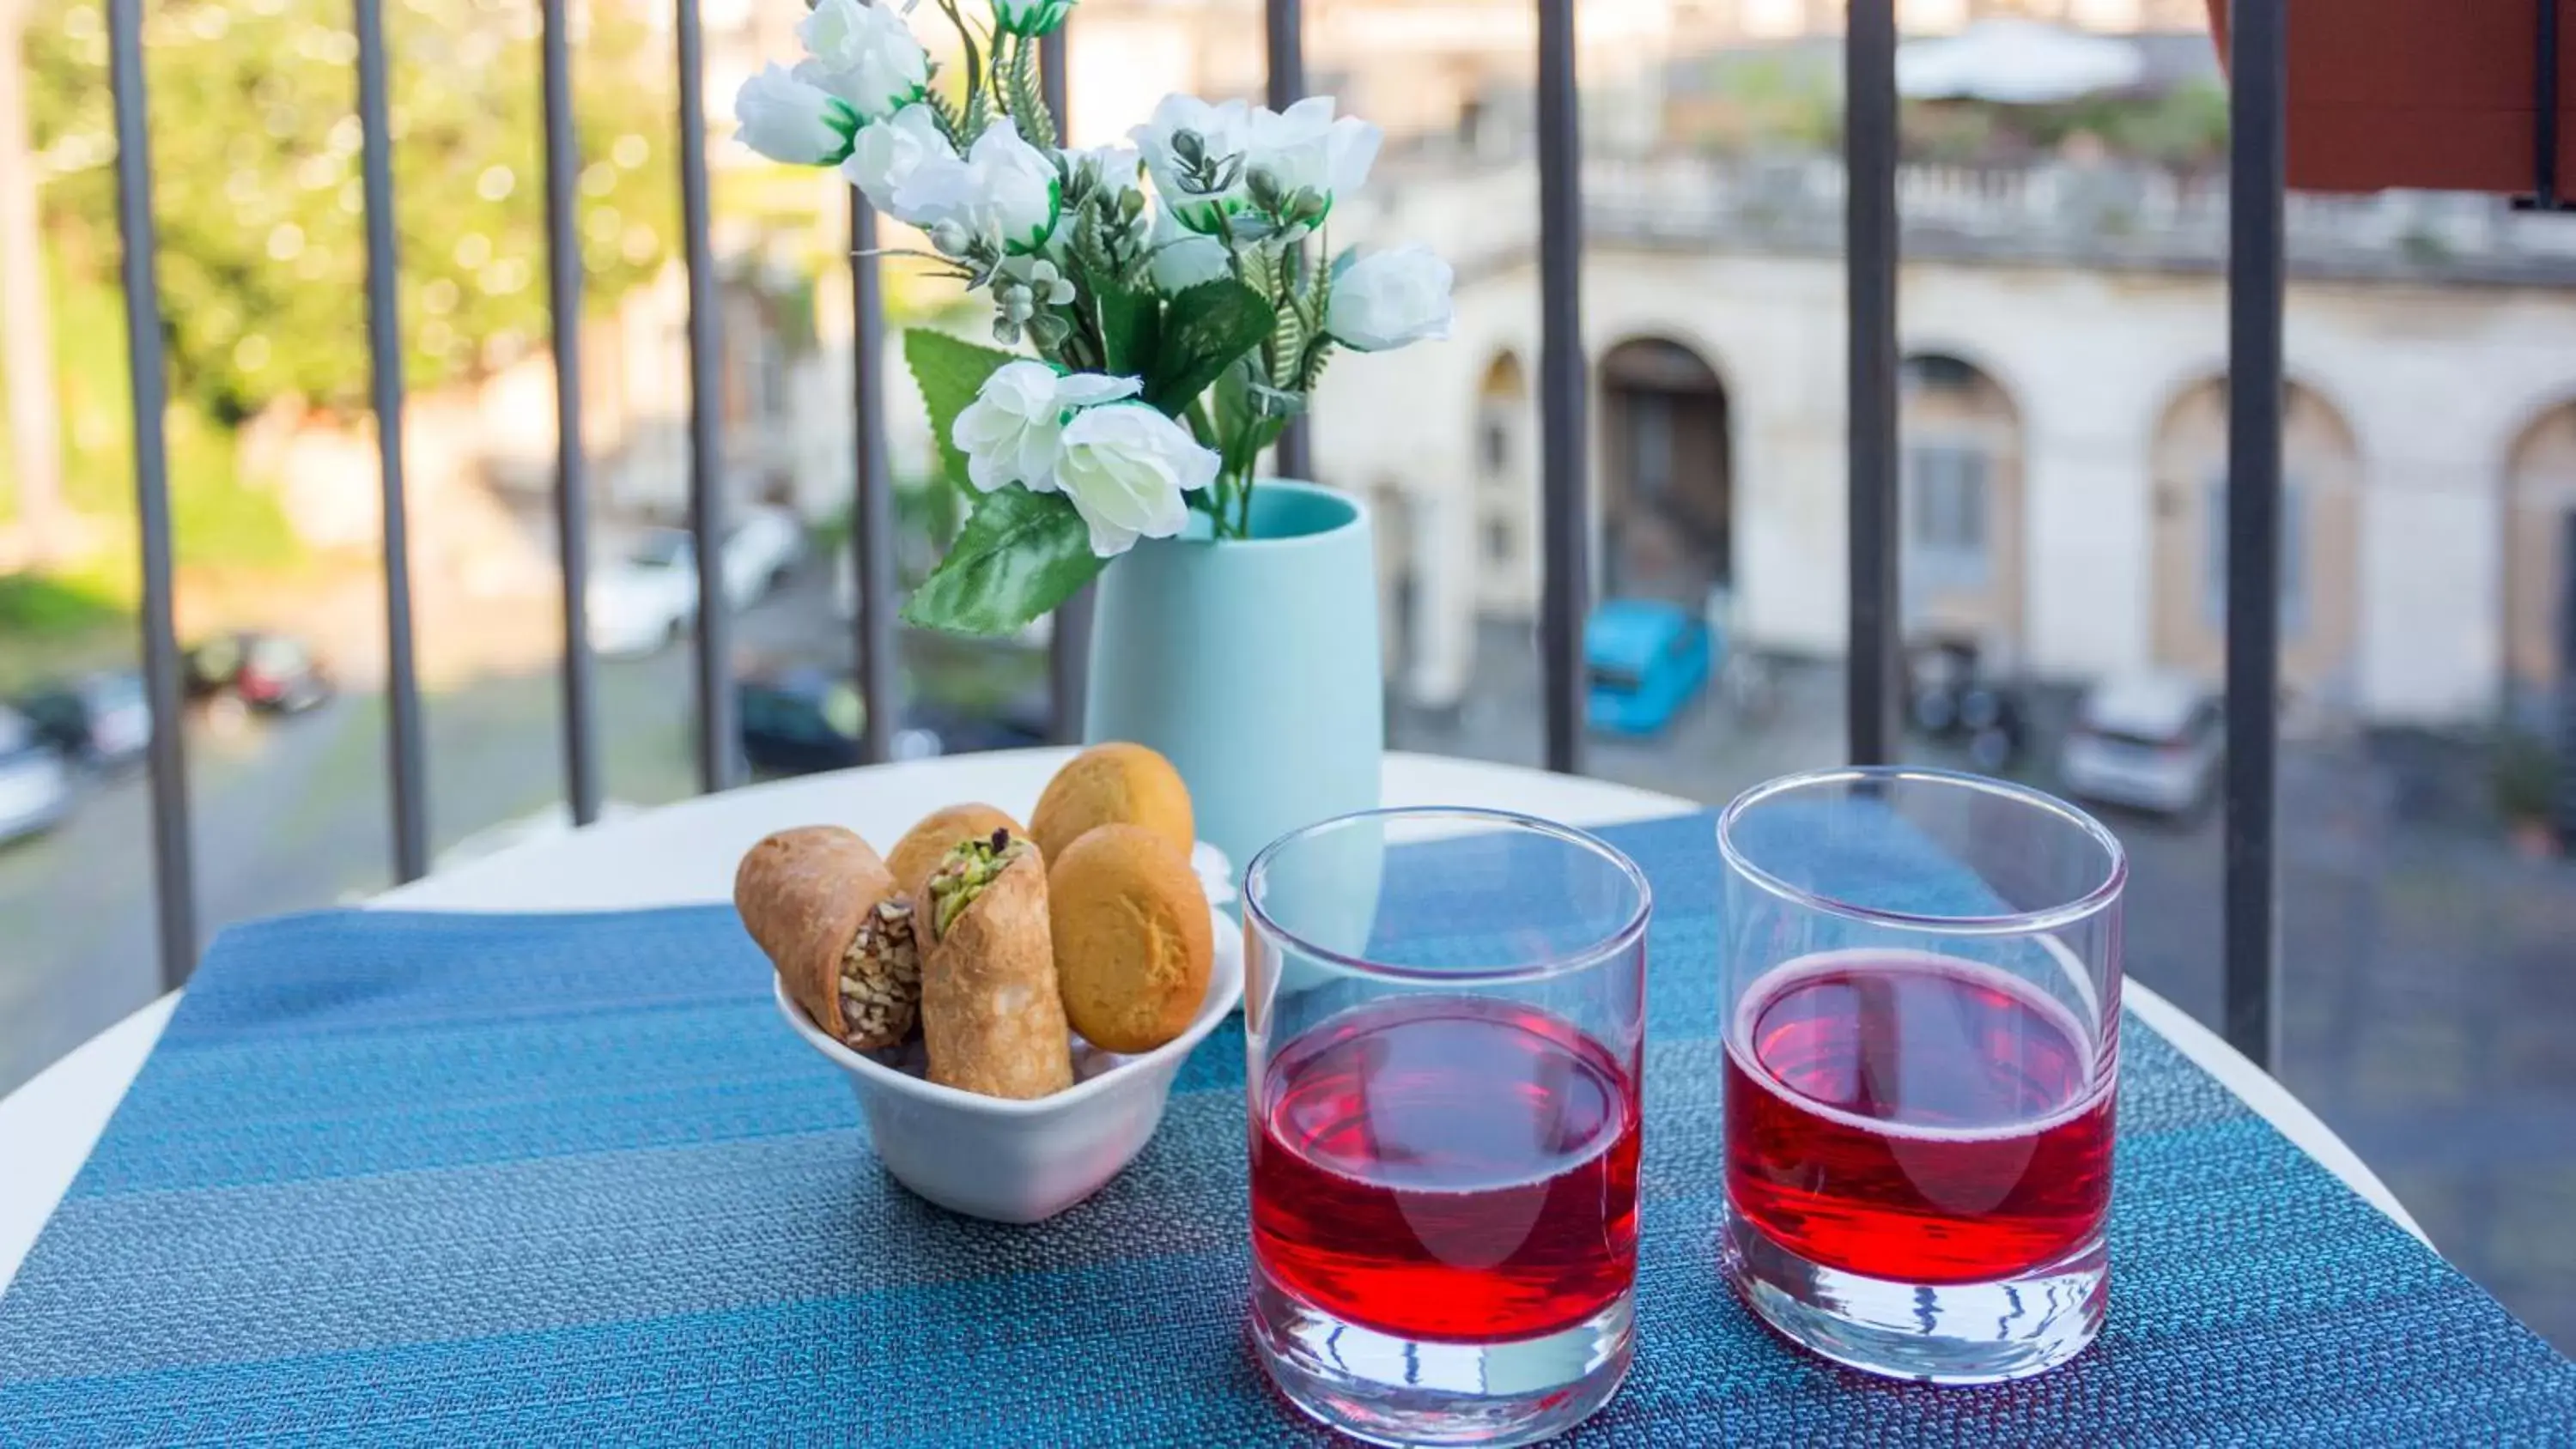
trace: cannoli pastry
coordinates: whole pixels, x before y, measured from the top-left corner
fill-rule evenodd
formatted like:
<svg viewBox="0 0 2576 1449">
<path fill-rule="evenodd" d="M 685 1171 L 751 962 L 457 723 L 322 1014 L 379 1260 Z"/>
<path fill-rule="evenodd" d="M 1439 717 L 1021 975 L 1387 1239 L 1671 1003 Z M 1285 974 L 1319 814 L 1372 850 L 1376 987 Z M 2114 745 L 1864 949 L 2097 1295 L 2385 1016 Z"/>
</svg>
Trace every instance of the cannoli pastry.
<svg viewBox="0 0 2576 1449">
<path fill-rule="evenodd" d="M 746 929 L 773 962 L 790 997 L 827 1033 L 856 1050 L 876 1050 L 898 1046 L 911 1036 L 919 1019 L 920 971 L 911 904 L 897 890 L 887 866 L 861 837 L 838 826 L 810 826 L 774 833 L 759 842 L 742 858 L 735 883 L 735 904 Z"/>
<path fill-rule="evenodd" d="M 953 805 L 932 813 L 913 827 L 892 849 L 886 860 L 900 891 L 915 902 L 924 898 L 928 879 L 953 847 L 968 840 L 989 839 L 996 830 L 1007 831 L 1013 838 L 1023 838 L 1028 834 L 1014 819 L 992 806 L 979 803 Z"/>
<path fill-rule="evenodd" d="M 1070 1037 L 1057 983 L 1049 926 L 1045 872 L 1037 848 L 1002 829 L 988 837 L 954 846 L 930 878 L 919 915 L 928 934 L 922 948 L 922 1025 L 931 1082 L 1002 1098 L 1033 1099 L 1061 1090 L 1073 1082 Z"/>
</svg>

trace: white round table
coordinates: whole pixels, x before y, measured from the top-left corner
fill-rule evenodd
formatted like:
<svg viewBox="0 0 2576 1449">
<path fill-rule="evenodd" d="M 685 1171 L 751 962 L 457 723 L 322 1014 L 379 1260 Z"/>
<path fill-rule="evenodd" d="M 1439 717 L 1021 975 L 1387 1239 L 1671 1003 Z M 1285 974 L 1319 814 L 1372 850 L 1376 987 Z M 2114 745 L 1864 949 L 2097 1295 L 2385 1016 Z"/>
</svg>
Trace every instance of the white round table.
<svg viewBox="0 0 2576 1449">
<path fill-rule="evenodd" d="M 749 845 L 774 829 L 826 820 L 846 824 L 874 840 L 890 842 L 931 809 L 981 799 L 1024 818 L 1068 750 L 1036 750 L 959 757 L 847 771 L 739 789 L 520 845 L 376 897 L 370 908 L 514 911 L 613 909 L 728 900 L 736 861 Z M 178 995 L 172 992 L 102 1033 L 0 1102 L 0 1283 L 4 1289 L 169 1019 Z M 1595 827 L 1699 809 L 1690 801 L 1597 781 L 1433 756 L 1390 754 L 1384 766 L 1383 799 L 1387 805 L 1476 804 Z M 2124 988 L 2128 1008 L 2369 1201 L 2421 1240 L 2424 1233 L 2360 1159 L 2281 1085 L 2156 993 L 2133 981 Z"/>
</svg>

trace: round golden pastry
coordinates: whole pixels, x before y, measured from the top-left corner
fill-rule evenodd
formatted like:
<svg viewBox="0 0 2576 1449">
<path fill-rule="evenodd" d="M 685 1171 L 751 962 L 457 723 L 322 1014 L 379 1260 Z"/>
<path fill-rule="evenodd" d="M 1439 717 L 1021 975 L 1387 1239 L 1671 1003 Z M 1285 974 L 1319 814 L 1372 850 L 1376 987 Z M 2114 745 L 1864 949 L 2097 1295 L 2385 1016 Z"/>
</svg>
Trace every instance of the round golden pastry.
<svg viewBox="0 0 2576 1449">
<path fill-rule="evenodd" d="M 1140 826 L 1172 845 L 1186 863 L 1197 837 L 1189 793 L 1177 770 L 1160 754 L 1138 743 L 1110 742 L 1088 748 L 1062 767 L 1045 788 L 1030 821 L 1030 835 L 1047 861 L 1052 863 L 1079 838 L 1095 827 L 1116 823 Z"/>
<path fill-rule="evenodd" d="M 1213 929 L 1204 891 L 1186 858 L 1157 833 L 1135 825 L 1112 823 L 1087 831 L 1051 862 L 1048 880 L 1050 927 L 1059 985 L 1068 1021 L 1087 1041 L 1104 1050 L 1122 1054 L 1148 1051 L 1172 1041 L 1190 1025 L 1203 1001 L 1213 960 Z"/>
<path fill-rule="evenodd" d="M 917 904 L 921 901 L 928 880 L 952 848 L 965 841 L 990 838 L 998 829 L 1017 839 L 1029 835 L 1013 818 L 996 808 L 979 802 L 948 806 L 925 817 L 898 841 L 885 861 L 899 889 Z"/>
</svg>

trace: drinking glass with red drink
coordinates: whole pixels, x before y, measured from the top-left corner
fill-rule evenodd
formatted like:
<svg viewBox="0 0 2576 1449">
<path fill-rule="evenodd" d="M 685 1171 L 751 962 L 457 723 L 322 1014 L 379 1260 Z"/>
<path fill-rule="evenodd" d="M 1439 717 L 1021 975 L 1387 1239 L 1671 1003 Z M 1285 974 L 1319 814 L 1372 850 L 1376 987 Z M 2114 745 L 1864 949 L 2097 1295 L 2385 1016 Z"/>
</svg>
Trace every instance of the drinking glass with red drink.
<svg viewBox="0 0 2576 1449">
<path fill-rule="evenodd" d="M 1847 1365 L 1891 1376 L 1944 1383 L 1986 1383 L 2040 1372 L 2078 1354 L 2097 1334 L 2109 1300 L 2105 1227 L 2110 1198 L 2119 1014 L 2123 848 L 2086 813 L 2037 791 L 1968 775 L 1901 767 L 1838 769 L 1780 779 L 1741 795 L 1719 820 L 1725 913 L 1722 973 L 1726 1271 L 1753 1311 L 1793 1341 Z"/>
<path fill-rule="evenodd" d="M 1610 1399 L 1630 1363 L 1636 1262 L 1645 931 L 1651 903 L 1643 873 L 1611 847 L 1578 831 L 1496 811 L 1445 809 L 1363 812 L 1296 832 L 1269 846 L 1246 872 L 1246 1021 L 1254 1276 L 1252 1326 L 1262 1365 L 1293 1405 L 1334 1428 L 1377 1443 L 1505 1445 L 1541 1439 L 1578 1423 Z"/>
</svg>

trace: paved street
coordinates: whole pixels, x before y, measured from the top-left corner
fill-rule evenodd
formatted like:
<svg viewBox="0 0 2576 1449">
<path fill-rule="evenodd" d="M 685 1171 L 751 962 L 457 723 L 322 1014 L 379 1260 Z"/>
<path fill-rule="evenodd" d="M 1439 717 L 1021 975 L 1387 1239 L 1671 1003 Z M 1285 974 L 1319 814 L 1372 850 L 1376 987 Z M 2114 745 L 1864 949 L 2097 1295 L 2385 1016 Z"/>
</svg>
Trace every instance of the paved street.
<svg viewBox="0 0 2576 1449">
<path fill-rule="evenodd" d="M 2282 764 L 2283 1080 L 2374 1168 L 2448 1256 L 2564 1350 L 2576 1348 L 2576 1146 L 2576 864 L 2518 858 L 2479 814 L 2485 778 L 2472 762 L 2392 742 L 2285 745 Z M 1837 763 L 1844 747 L 1839 672 L 1807 665 L 1780 670 L 1775 711 L 1750 722 L 1708 698 L 1653 742 L 1593 739 L 1586 762 L 1590 773 L 1718 805 L 1776 773 Z M 2125 917 L 2127 971 L 2206 1023 L 2217 1023 L 2221 1000 L 2221 843 L 2215 814 L 2184 826 L 2105 810 L 2132 857 Z M 1399 747 L 1534 764 L 1542 757 L 1536 660 L 1526 634 L 1488 628 L 1480 642 L 1474 695 L 1452 716 L 1399 711 L 1391 733 Z M 2041 788 L 2057 787 L 2046 749 L 2015 768 Z M 1912 756 L 1956 765 L 1920 740 L 1908 742 Z"/>
<path fill-rule="evenodd" d="M 2576 1117 L 2576 866 L 2518 859 L 2461 800 L 2477 795 L 2476 773 L 2385 744 L 2288 747 L 2283 776 L 2286 1081 L 2377 1169 L 2447 1254 L 2563 1348 L 2576 1345 Z M 380 890 L 389 880 L 380 701 L 361 693 L 310 716 L 190 740 L 203 927 Z M 0 1092 L 156 994 L 146 788 L 135 776 L 103 785 L 56 835 L 0 851 Z M 493 676 L 432 694 L 426 710 L 436 845 L 552 804 L 562 789 L 556 677 L 546 670 Z M 1589 767 L 1599 775 L 1718 804 L 1763 777 L 1840 758 L 1839 678 L 1828 668 L 1783 669 L 1775 709 L 1757 722 L 1705 701 L 1656 742 L 1595 741 Z M 2219 843 L 2214 819 L 2184 827 L 2114 815 L 2132 856 L 2127 969 L 2204 1021 L 2219 1008 Z M 683 649 L 599 669 L 605 776 L 611 798 L 645 805 L 689 794 L 689 653 Z M 1499 631 L 1485 641 L 1475 697 L 1451 717 L 1398 712 L 1396 745 L 1534 764 L 1540 756 L 1535 664 L 1524 640 Z M 846 661 L 848 636 L 811 571 L 783 596 L 748 613 L 739 632 L 746 656 Z M 2042 752 L 2023 768 L 2037 784 L 2054 783 Z"/>
</svg>

